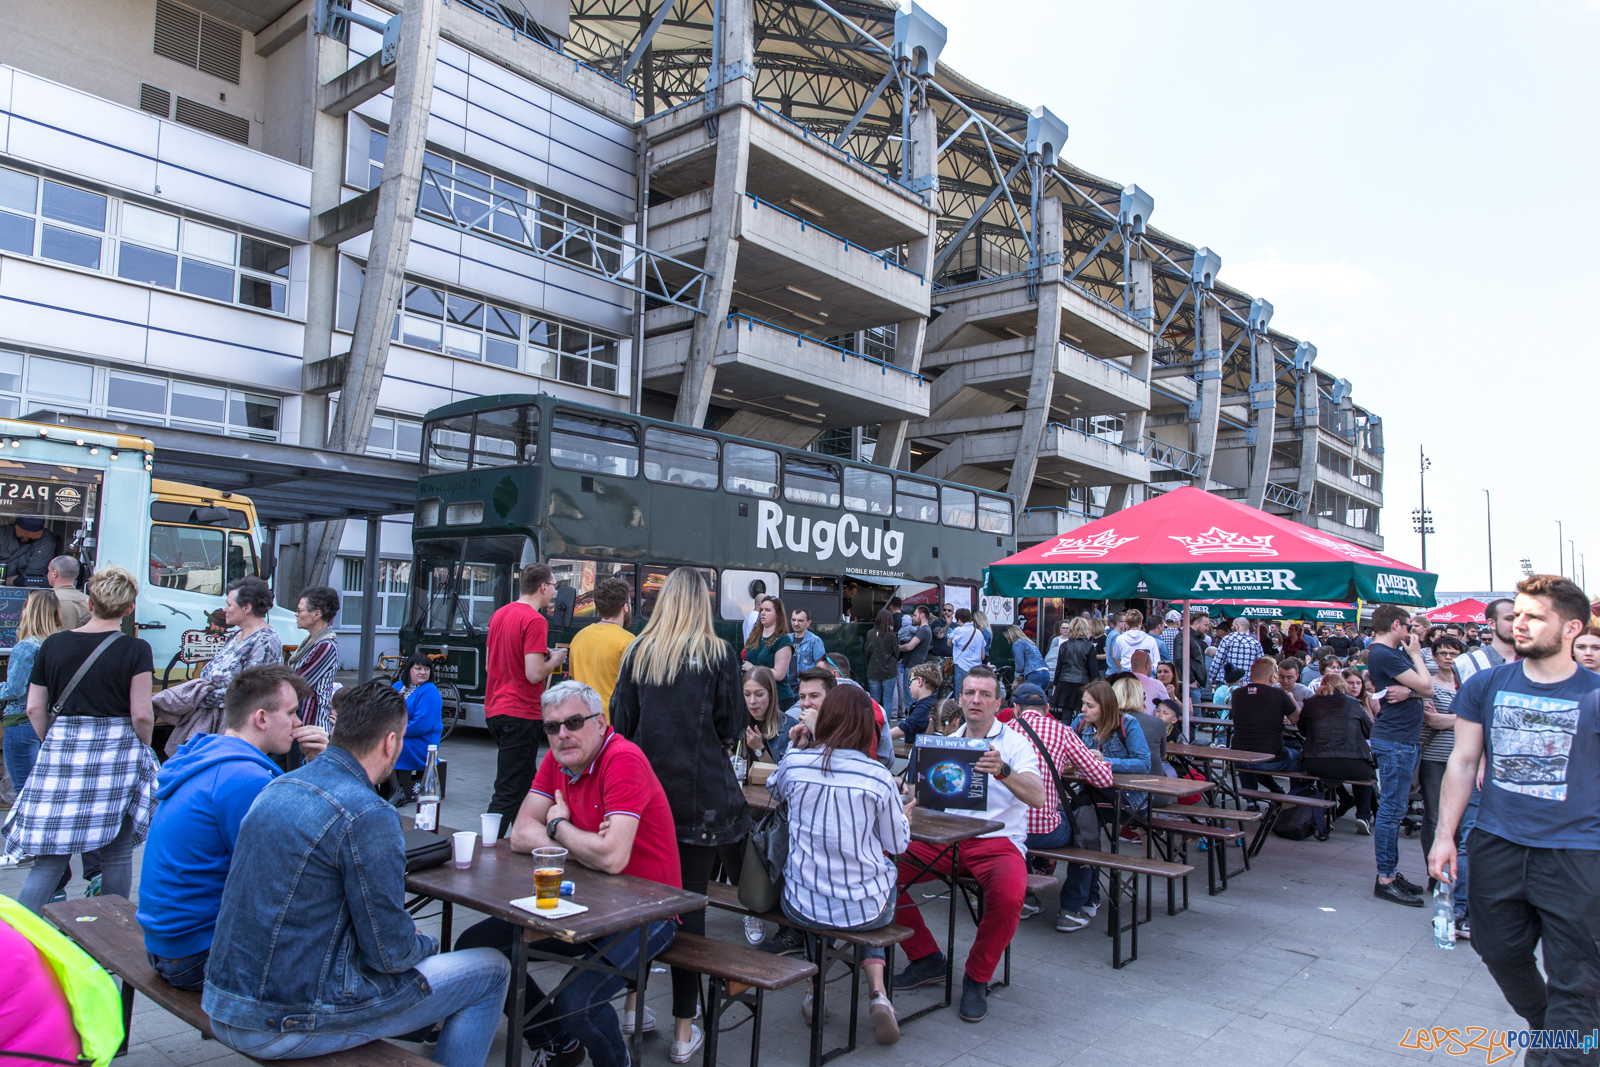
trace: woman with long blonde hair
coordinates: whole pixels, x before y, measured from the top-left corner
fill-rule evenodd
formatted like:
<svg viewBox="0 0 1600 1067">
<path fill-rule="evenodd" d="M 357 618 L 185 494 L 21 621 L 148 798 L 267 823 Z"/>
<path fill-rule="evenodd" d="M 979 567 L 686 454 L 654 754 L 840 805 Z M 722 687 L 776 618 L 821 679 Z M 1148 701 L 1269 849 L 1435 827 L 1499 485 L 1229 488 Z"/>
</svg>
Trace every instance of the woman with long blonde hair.
<svg viewBox="0 0 1600 1067">
<path fill-rule="evenodd" d="M 740 784 L 734 775 L 729 756 L 751 720 L 742 695 L 739 659 L 732 646 L 714 633 L 709 592 L 699 571 L 683 566 L 672 571 L 664 583 L 649 622 L 624 653 L 611 708 L 613 727 L 646 754 L 666 794 L 676 827 L 682 887 L 692 893 L 705 894 L 715 862 L 720 859 L 735 881 L 742 863 L 742 843 L 752 824 Z M 672 978 L 675 1030 L 670 1059 L 685 1064 L 704 1044 L 702 1029 L 693 1023 L 700 995 L 698 974 L 673 967 Z M 681 916 L 683 930 L 704 935 L 704 909 Z M 646 1028 L 653 1026 L 653 1014 L 646 1008 Z"/>
<path fill-rule="evenodd" d="M 0 722 L 4 730 L 4 765 L 15 792 L 20 793 L 31 773 L 41 742 L 28 719 L 26 706 L 33 664 L 43 640 L 62 629 L 58 598 L 53 590 L 41 589 L 30 593 L 22 609 L 9 662 L 5 684 L 0 690 Z"/>
</svg>

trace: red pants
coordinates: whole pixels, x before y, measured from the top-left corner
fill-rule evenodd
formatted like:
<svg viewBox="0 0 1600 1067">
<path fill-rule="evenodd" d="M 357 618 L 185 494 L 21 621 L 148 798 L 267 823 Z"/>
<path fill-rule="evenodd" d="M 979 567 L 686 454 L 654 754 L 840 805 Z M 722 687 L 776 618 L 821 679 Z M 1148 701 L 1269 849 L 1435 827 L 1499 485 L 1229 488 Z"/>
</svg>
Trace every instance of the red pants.
<svg viewBox="0 0 1600 1067">
<path fill-rule="evenodd" d="M 959 848 L 960 873 L 975 878 L 984 889 L 985 910 L 967 959 L 965 973 L 976 981 L 989 982 L 1018 926 L 1026 887 L 1026 867 L 1022 853 L 1008 837 L 976 838 L 962 842 Z M 935 873 L 949 873 L 951 860 L 947 854 L 918 876 L 919 868 L 941 853 L 939 848 L 914 841 L 899 862 L 899 880 L 902 891 L 897 902 L 896 923 L 914 931 L 903 947 L 908 960 L 918 960 L 941 948 L 923 920 L 920 909 L 903 890 L 909 885 L 932 879 Z"/>
</svg>

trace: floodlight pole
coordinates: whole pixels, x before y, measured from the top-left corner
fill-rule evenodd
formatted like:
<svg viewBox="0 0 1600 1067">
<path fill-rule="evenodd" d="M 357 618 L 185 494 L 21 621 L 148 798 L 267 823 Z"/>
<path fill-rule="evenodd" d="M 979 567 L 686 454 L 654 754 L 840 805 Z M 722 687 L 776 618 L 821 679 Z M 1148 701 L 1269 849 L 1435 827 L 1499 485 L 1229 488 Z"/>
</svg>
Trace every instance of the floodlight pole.
<svg viewBox="0 0 1600 1067">
<path fill-rule="evenodd" d="M 1492 592 L 1494 588 L 1492 553 L 1492 515 L 1490 490 L 1484 488 L 1486 500 L 1486 530 L 1488 561 L 1488 573 L 1489 581 L 1486 588 Z"/>
</svg>

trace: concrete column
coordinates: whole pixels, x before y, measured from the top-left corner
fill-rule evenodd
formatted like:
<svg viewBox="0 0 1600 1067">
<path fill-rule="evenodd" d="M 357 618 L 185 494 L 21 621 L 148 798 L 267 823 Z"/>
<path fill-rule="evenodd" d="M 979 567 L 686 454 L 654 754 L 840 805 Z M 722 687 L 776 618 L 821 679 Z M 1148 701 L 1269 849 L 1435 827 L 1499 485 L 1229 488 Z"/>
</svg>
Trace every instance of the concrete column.
<svg viewBox="0 0 1600 1067">
<path fill-rule="evenodd" d="M 703 427 L 715 385 L 715 356 L 732 300 L 739 253 L 739 215 L 746 184 L 754 86 L 747 75 L 723 80 L 717 93 L 716 133 L 717 145 L 705 269 L 712 277 L 706 287 L 707 313 L 696 317 L 673 420 L 679 424 Z M 754 47 L 753 0 L 721 0 L 724 21 L 722 47 L 723 72 L 713 72 L 713 76 L 724 77 L 730 69 L 750 72 Z"/>
<path fill-rule="evenodd" d="M 338 206 L 346 163 L 346 118 L 330 116 L 313 105 L 307 108 L 301 144 L 310 146 L 309 159 L 301 158 L 312 170 L 311 217 Z M 303 345 L 303 368 L 329 357 L 336 311 L 338 250 L 312 243 L 308 246 L 309 260 L 306 321 Z M 311 102 L 316 102 L 317 88 L 341 74 L 349 67 L 349 49 L 345 44 L 327 36 L 308 32 L 303 37 Z M 327 440 L 329 403 L 326 394 L 303 393 L 301 407 L 300 444 L 312 447 L 323 448 Z"/>
<path fill-rule="evenodd" d="M 1061 200 L 1055 196 L 1040 201 L 1040 236 L 1038 252 L 1041 258 L 1037 320 L 1027 401 L 1018 443 L 1018 454 L 1014 460 L 1007 489 L 1014 498 L 1019 511 L 1027 507 L 1043 436 L 1048 420 L 1061 335 L 1061 297 L 1059 284 L 1062 278 L 1063 221 Z"/>
<path fill-rule="evenodd" d="M 910 173 L 915 186 L 926 196 L 931 207 L 926 236 L 907 243 L 907 266 L 924 277 L 924 294 L 928 297 L 931 311 L 932 278 L 937 222 L 938 187 L 936 114 L 931 107 L 923 107 L 911 116 Z M 927 313 L 900 321 L 897 326 L 895 365 L 919 374 L 926 337 L 928 317 Z M 908 425 L 903 419 L 882 423 L 875 456 L 882 466 L 897 466 L 906 441 Z"/>
<path fill-rule="evenodd" d="M 1269 480 L 1275 427 L 1276 403 L 1276 360 L 1273 346 L 1264 334 L 1253 339 L 1253 369 L 1251 395 L 1252 420 L 1256 435 L 1251 457 L 1249 482 L 1246 499 L 1248 505 L 1259 509 L 1263 506 L 1265 490 Z"/>
<path fill-rule="evenodd" d="M 330 428 L 327 448 L 358 454 L 365 451 L 388 355 L 392 320 L 402 294 L 405 263 L 420 190 L 421 168 L 434 81 L 442 0 L 404 0 L 390 128 L 364 285 L 355 324 L 354 336 L 335 421 Z M 324 581 L 342 538 L 343 522 L 313 524 L 307 531 L 305 580 Z"/>
<path fill-rule="evenodd" d="M 1204 489 L 1209 485 L 1218 432 L 1220 415 L 1222 348 L 1220 308 L 1200 290 L 1197 294 L 1197 314 L 1196 357 L 1200 364 L 1195 376 L 1198 385 L 1199 401 L 1198 422 L 1192 425 L 1190 450 L 1199 456 L 1199 472 L 1195 479 L 1197 487 Z"/>
<path fill-rule="evenodd" d="M 1308 525 L 1314 525 L 1312 517 L 1315 512 L 1314 493 L 1318 460 L 1319 437 L 1316 418 L 1312 418 L 1300 431 L 1301 453 L 1297 487 L 1303 498 L 1303 506 L 1298 520 Z M 1309 387 L 1315 390 L 1315 377 L 1308 376 Z"/>
<path fill-rule="evenodd" d="M 1149 328 L 1154 325 L 1153 312 L 1154 303 L 1152 262 L 1142 256 L 1142 250 L 1135 249 L 1129 263 L 1131 312 Z M 1143 448 L 1148 411 L 1144 410 L 1126 412 L 1122 443 L 1127 448 Z M 1129 506 L 1137 501 L 1138 486 L 1129 483 L 1110 486 L 1105 512 L 1109 514 Z M 1146 382 L 1147 398 L 1152 369 L 1152 351 L 1148 347 L 1132 359 L 1132 373 Z"/>
</svg>

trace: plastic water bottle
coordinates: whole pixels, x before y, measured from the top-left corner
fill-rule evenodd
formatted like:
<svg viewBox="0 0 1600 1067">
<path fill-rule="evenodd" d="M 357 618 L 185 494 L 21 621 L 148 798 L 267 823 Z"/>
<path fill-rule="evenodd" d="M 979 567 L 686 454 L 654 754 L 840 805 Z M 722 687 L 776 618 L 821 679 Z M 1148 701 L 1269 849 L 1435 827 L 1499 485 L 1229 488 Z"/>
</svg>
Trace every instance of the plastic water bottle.
<svg viewBox="0 0 1600 1067">
<path fill-rule="evenodd" d="M 413 828 L 438 832 L 438 817 L 441 798 L 441 792 L 438 771 L 438 745 L 429 745 L 425 770 L 417 801 L 417 808 Z"/>
<path fill-rule="evenodd" d="M 1454 950 L 1456 939 L 1452 882 L 1440 878 L 1436 883 L 1433 893 L 1433 929 L 1435 944 L 1441 949 Z"/>
</svg>

